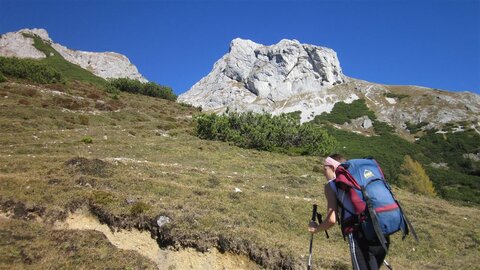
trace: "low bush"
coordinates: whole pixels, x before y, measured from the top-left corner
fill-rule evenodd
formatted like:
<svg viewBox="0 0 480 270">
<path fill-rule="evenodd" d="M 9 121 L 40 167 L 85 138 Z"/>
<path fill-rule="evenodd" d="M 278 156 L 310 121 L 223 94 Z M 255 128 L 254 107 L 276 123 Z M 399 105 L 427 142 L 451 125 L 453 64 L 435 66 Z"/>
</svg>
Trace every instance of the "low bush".
<svg viewBox="0 0 480 270">
<path fill-rule="evenodd" d="M 81 141 L 87 144 L 89 144 L 93 143 L 93 141 L 92 137 L 88 136 L 86 136 L 82 138 Z"/>
<path fill-rule="evenodd" d="M 339 124 L 343 124 L 350 121 L 351 119 L 355 119 L 364 116 L 368 116 L 372 120 L 376 119 L 374 112 L 369 109 L 366 104 L 364 99 L 358 99 L 349 104 L 342 102 L 337 102 L 330 113 L 325 112 L 320 115 L 317 115 L 313 121 L 315 123 L 320 123 L 326 121 L 333 123 Z"/>
<path fill-rule="evenodd" d="M 293 114 L 284 114 L 277 116 L 272 116 L 268 114 L 256 114 L 251 112 L 245 113 L 233 113 L 231 112 L 223 115 L 209 114 L 200 114 L 195 117 L 197 136 L 203 139 L 226 141 L 231 142 L 239 147 L 293 154 L 314 155 L 326 155 L 332 151 L 336 145 L 335 139 L 328 134 L 325 130 L 318 126 L 310 123 L 301 124 L 297 116 Z"/>
<path fill-rule="evenodd" d="M 173 92 L 171 88 L 167 86 L 163 86 L 152 82 L 143 83 L 137 80 L 126 78 L 118 78 L 109 80 L 109 91 L 112 91 L 111 87 L 112 87 L 121 91 L 139 94 L 155 97 L 157 97 L 168 100 L 175 101 L 177 97 Z"/>
<path fill-rule="evenodd" d="M 7 81 L 6 77 L 0 72 L 0 83 L 5 82 Z"/>
<path fill-rule="evenodd" d="M 29 80 L 35 82 L 44 84 L 49 83 L 53 83 L 62 82 L 62 74 L 57 70 L 51 66 L 44 64 L 37 60 L 27 59 L 21 59 L 14 57 L 0 57 L 0 72 L 8 76 L 14 77 L 16 78 Z"/>
</svg>

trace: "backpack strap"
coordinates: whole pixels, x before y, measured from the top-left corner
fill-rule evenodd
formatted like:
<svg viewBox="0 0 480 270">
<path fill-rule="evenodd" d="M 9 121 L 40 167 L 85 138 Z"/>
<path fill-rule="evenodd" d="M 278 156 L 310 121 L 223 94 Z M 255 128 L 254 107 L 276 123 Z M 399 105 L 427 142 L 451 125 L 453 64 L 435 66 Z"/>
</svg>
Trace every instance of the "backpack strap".
<svg viewBox="0 0 480 270">
<path fill-rule="evenodd" d="M 387 245 L 386 247 L 387 242 L 379 224 L 378 218 L 375 210 L 374 209 L 371 201 L 367 194 L 367 193 L 364 187 L 361 187 L 361 191 L 364 199 L 365 199 L 367 207 L 368 212 L 370 217 L 371 218 L 373 227 L 378 239 L 380 242 L 386 253 L 387 251 L 388 253 Z M 369 183 L 376 181 L 374 180 Z M 380 180 L 382 179 L 377 179 Z"/>
<path fill-rule="evenodd" d="M 405 230 L 402 230 L 403 232 L 402 240 L 404 240 L 409 233 L 410 231 L 417 242 L 419 241 L 418 237 L 414 228 L 408 219 L 405 213 L 402 208 L 400 203 L 396 198 L 393 193 L 389 184 L 385 182 L 386 186 L 390 193 L 391 193 L 392 197 L 397 204 L 405 222 L 406 223 Z"/>
<path fill-rule="evenodd" d="M 405 222 L 407 226 L 406 227 L 404 234 L 402 237 L 402 240 L 404 240 L 406 236 L 407 236 L 409 232 L 411 232 L 413 236 L 417 243 L 419 241 L 418 237 L 415 231 L 415 230 L 410 222 L 402 209 L 402 208 L 399 202 L 394 198 L 396 203 L 397 203 L 402 214 Z"/>
</svg>

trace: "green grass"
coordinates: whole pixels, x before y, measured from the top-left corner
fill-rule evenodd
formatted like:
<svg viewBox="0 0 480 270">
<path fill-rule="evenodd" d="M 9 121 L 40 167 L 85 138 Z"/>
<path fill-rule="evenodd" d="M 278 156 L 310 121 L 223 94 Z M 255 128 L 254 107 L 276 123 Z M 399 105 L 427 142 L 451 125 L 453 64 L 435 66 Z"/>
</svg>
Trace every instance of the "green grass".
<svg viewBox="0 0 480 270">
<path fill-rule="evenodd" d="M 131 227 L 142 228 L 157 236 L 160 244 L 195 248 L 201 250 L 216 247 L 222 250 L 245 255 L 267 267 L 305 269 L 308 253 L 309 236 L 306 230 L 313 203 L 317 203 L 321 213 L 326 208 L 322 187 L 324 182 L 318 157 L 294 156 L 240 148 L 223 142 L 202 140 L 193 135 L 192 115 L 199 113 L 198 109 L 182 106 L 170 101 L 126 93 L 118 100 L 89 84 L 80 83 L 68 85 L 61 94 L 51 92 L 57 85 L 35 86 L 8 83 L 0 85 L 0 96 L 8 96 L 0 101 L 0 210 L 13 213 L 19 218 L 37 215 L 48 221 L 63 219 L 69 212 L 79 208 L 87 208 L 101 220 L 113 227 L 127 228 Z M 480 232 L 477 225 L 480 221 L 480 210 L 476 207 L 466 207 L 409 193 L 395 188 L 395 192 L 417 230 L 421 240 L 417 245 L 410 239 L 402 242 L 399 235 L 395 236 L 387 259 L 397 269 L 418 269 L 439 268 L 471 269 L 476 265 L 479 255 Z M 60 259 L 58 264 L 45 262 L 45 268 L 67 266 L 87 258 L 86 254 L 79 251 L 68 257 L 58 250 L 50 235 L 48 224 L 42 229 L 24 227 L 34 238 L 32 245 L 10 236 L 3 237 L 2 254 L 14 254 L 14 250 L 42 250 L 38 258 L 47 258 L 47 254 L 58 254 L 50 257 Z M 328 241 L 321 233 L 314 238 L 314 268 L 349 269 L 347 244 L 343 241 L 338 228 L 334 228 Z M 360 149 L 343 143 L 347 155 L 361 155 L 364 151 L 375 156 L 384 168 L 391 161 L 389 155 L 376 155 L 388 151 L 415 155 L 418 146 L 402 141 L 379 148 L 382 141 L 374 142 L 357 138 Z M 127 265 L 121 255 L 112 251 L 112 255 L 101 260 L 101 268 L 134 267 L 141 264 Z M 80 250 L 99 241 L 96 235 L 90 235 L 81 240 L 77 238 L 67 239 L 65 243 L 77 243 Z M 2 268 L 28 268 L 27 264 L 19 259 L 9 259 Z M 172 222 L 160 229 L 154 225 L 159 214 L 170 217 Z M 17 229 L 5 229 L 4 222 L 0 231 L 20 232 L 23 225 L 14 225 Z M 90 136 L 95 143 L 87 144 L 80 141 L 83 136 Z M 81 124 L 80 115 L 88 118 L 88 125 Z M 71 105 L 79 97 L 84 98 L 80 104 Z M 18 104 L 21 99 L 28 101 L 29 105 Z M 133 200 L 139 204 L 128 204 L 127 200 Z M 243 192 L 235 193 L 234 188 L 240 188 Z M 105 254 L 93 249 L 90 253 Z M 389 174 L 396 169 L 392 165 Z M 400 140 L 389 136 L 392 141 Z"/>
<path fill-rule="evenodd" d="M 103 78 L 99 77 L 75 64 L 71 63 L 66 60 L 49 44 L 44 41 L 38 36 L 25 33 L 22 34 L 26 37 L 32 38 L 34 42 L 33 46 L 45 54 L 46 58 L 39 60 L 39 62 L 46 64 L 56 69 L 63 75 L 65 79 L 70 80 L 76 80 L 93 83 L 99 85 L 103 86 L 107 83 Z"/>
</svg>

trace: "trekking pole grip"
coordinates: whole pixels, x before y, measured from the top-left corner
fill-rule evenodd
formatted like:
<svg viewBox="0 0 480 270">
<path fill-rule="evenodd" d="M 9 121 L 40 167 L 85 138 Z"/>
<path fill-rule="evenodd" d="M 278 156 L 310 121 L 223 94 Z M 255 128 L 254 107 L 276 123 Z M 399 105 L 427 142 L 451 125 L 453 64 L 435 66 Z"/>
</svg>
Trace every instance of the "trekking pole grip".
<svg viewBox="0 0 480 270">
<path fill-rule="evenodd" d="M 311 221 L 315 221 L 317 213 L 317 205 L 315 204 L 313 204 L 312 216 Z"/>
</svg>

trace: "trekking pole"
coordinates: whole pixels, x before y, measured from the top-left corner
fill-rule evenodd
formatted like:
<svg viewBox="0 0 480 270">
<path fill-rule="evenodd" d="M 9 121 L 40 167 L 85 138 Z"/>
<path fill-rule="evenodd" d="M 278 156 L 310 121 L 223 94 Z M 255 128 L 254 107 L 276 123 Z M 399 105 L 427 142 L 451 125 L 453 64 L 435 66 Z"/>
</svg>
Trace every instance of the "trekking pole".
<svg viewBox="0 0 480 270">
<path fill-rule="evenodd" d="M 389 270 L 393 270 L 393 269 L 389 263 L 385 260 L 383 262 L 385 265 Z"/>
<path fill-rule="evenodd" d="M 321 213 L 317 213 L 317 218 L 320 225 L 323 221 L 322 222 L 323 217 L 322 219 L 322 215 Z M 329 239 L 329 235 L 327 230 L 325 230 L 325 234 L 327 239 Z"/>
<path fill-rule="evenodd" d="M 311 233 L 310 244 L 309 250 L 309 254 L 307 270 L 310 270 L 311 268 L 312 255 L 313 237 L 313 233 Z M 313 206 L 312 217 L 313 218 L 310 220 L 315 222 L 317 211 L 317 206 L 315 203 Z"/>
</svg>

